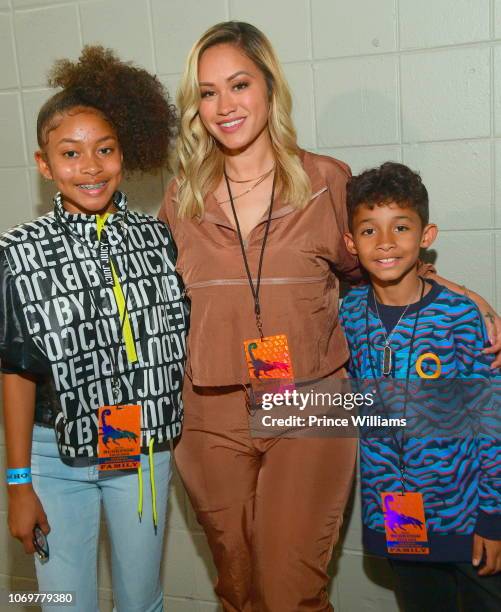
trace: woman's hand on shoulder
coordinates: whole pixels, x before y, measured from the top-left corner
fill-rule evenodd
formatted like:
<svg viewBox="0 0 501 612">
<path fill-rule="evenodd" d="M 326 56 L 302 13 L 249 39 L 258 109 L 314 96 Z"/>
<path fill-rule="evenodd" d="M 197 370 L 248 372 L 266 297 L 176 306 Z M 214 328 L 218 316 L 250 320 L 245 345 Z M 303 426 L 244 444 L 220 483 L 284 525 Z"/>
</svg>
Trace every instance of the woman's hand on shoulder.
<svg viewBox="0 0 501 612">
<path fill-rule="evenodd" d="M 493 368 L 501 368 L 501 317 L 492 309 L 488 303 L 484 300 L 486 307 L 481 311 L 486 325 L 491 346 L 483 351 L 487 354 L 493 354 L 497 356 L 491 366 Z"/>
<path fill-rule="evenodd" d="M 491 346 L 485 349 L 483 353 L 495 355 L 495 359 L 491 365 L 491 369 L 501 368 L 501 318 L 488 302 L 481 296 L 477 293 L 461 286 L 463 293 L 473 301 L 477 306 L 484 320 L 489 340 Z"/>
<path fill-rule="evenodd" d="M 496 355 L 495 359 L 491 365 L 491 369 L 501 368 L 501 319 L 495 310 L 484 298 L 477 293 L 449 280 L 437 275 L 434 266 L 420 262 L 419 273 L 423 276 L 434 280 L 440 284 L 445 286 L 454 292 L 464 295 L 470 299 L 475 303 L 483 317 L 491 346 L 485 349 L 483 353 Z"/>
</svg>

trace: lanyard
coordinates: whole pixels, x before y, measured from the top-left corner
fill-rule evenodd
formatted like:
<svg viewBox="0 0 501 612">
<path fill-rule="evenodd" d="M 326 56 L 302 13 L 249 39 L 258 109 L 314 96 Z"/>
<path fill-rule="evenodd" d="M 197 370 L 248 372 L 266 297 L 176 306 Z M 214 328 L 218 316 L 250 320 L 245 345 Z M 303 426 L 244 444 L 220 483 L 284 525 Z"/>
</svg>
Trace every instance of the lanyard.
<svg viewBox="0 0 501 612">
<path fill-rule="evenodd" d="M 420 306 L 416 313 L 410 342 L 405 381 L 405 391 L 403 413 L 403 418 L 406 418 L 408 398 L 408 390 L 412 355 L 417 327 L 420 315 Z M 398 452 L 399 462 L 400 480 L 402 488 L 402 493 L 405 493 L 406 483 L 406 467 L 404 459 L 404 453 L 406 437 L 404 428 L 402 432 L 402 437 L 400 443 L 395 433 L 391 434 Z M 369 322 L 369 299 L 367 298 L 365 319 L 368 351 L 368 358 L 371 371 L 380 401 L 384 410 L 385 407 L 375 370 L 372 357 Z M 420 304 L 423 298 L 425 286 L 425 281 L 421 279 L 422 285 L 419 303 Z M 376 296 L 372 288 L 374 300 L 376 304 Z"/>
<path fill-rule="evenodd" d="M 247 277 L 254 301 L 254 309 L 256 321 L 256 325 L 262 341 L 264 339 L 261 316 L 261 309 L 259 299 L 259 293 L 261 281 L 262 266 L 265 249 L 271 223 L 271 219 L 275 190 L 275 182 L 276 174 L 273 175 L 273 182 L 269 208 L 261 250 L 258 267 L 258 272 L 255 287 L 253 282 L 246 253 L 240 226 L 234 204 L 234 200 L 226 171 L 224 171 L 224 175 L 227 187 L 233 215 L 237 231 Z"/>
<path fill-rule="evenodd" d="M 112 370 L 112 385 L 113 403 L 117 403 L 118 394 L 121 385 L 120 380 L 119 362 L 120 344 L 115 346 L 110 334 L 110 345 L 107 347 L 110 359 Z M 90 251 L 95 251 L 91 247 L 84 242 L 65 222 L 56 206 L 55 211 L 56 222 L 59 226 L 68 237 Z M 99 258 L 102 268 L 106 286 L 110 286 L 106 281 L 106 263 L 108 264 L 111 275 L 111 259 L 109 255 L 109 246 L 107 240 L 106 230 L 103 228 L 101 238 L 105 239 L 107 247 L 107 257 L 103 259 L 103 254 L 100 241 Z M 106 315 L 100 307 L 94 294 L 94 290 L 89 281 L 89 296 L 96 312 L 99 313 L 101 320 L 106 319 Z M 129 255 L 129 236 L 126 211 L 124 219 L 125 233 L 126 238 L 125 243 L 125 257 L 127 264 L 126 277 L 128 277 Z M 120 335 L 123 339 L 123 334 L 127 313 L 127 305 L 129 293 L 130 282 L 129 282 L 124 296 L 125 304 L 124 312 L 120 322 Z"/>
</svg>

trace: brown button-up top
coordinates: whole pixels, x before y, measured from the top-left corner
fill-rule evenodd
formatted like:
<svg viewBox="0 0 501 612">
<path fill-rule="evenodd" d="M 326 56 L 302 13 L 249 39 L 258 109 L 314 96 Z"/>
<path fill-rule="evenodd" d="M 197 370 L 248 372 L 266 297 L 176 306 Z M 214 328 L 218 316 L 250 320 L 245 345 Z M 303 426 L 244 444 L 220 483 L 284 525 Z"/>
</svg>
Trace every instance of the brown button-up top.
<svg viewBox="0 0 501 612">
<path fill-rule="evenodd" d="M 342 233 L 348 230 L 345 196 L 345 185 L 351 173 L 347 165 L 330 157 L 301 152 L 302 162 L 311 182 L 312 194 L 311 201 L 304 209 L 298 210 L 277 198 L 274 205 L 264 257 L 260 293 L 261 315 L 265 335 L 287 334 L 296 381 L 323 377 L 342 366 L 350 355 L 338 320 L 339 276 L 354 281 L 361 279 L 358 260 L 346 251 Z M 191 327 L 188 339 L 188 358 L 187 371 L 195 386 L 221 386 L 247 383 L 249 379 L 245 361 L 243 344 L 245 340 L 258 337 L 254 309 L 254 301 L 245 271 L 238 234 L 211 194 L 206 198 L 205 211 L 201 219 L 178 219 L 176 209 L 176 183 L 174 178 L 168 188 L 159 217 L 170 225 L 179 252 L 177 268 L 185 283 L 187 294 L 191 300 Z M 252 276 L 257 275 L 258 264 L 266 223 L 267 214 L 248 235 L 246 251 Z"/>
</svg>

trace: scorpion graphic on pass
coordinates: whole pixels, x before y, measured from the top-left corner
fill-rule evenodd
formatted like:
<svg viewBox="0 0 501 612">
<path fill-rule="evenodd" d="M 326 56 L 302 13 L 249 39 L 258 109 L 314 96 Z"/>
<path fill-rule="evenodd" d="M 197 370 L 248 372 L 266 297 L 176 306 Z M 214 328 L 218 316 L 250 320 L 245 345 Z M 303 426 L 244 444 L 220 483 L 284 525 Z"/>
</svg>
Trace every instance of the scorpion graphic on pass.
<svg viewBox="0 0 501 612">
<path fill-rule="evenodd" d="M 106 423 L 106 418 L 104 417 L 111 415 L 111 410 L 105 409 L 102 413 L 101 417 L 102 427 L 99 428 L 99 432 L 102 437 L 103 444 L 108 448 L 108 443 L 111 439 L 117 446 L 120 443 L 116 440 L 125 439 L 131 439 L 135 441 L 137 440 L 137 435 L 133 432 L 114 427 Z"/>
<path fill-rule="evenodd" d="M 405 525 L 412 525 L 421 528 L 423 527 L 423 522 L 417 518 L 400 513 L 394 510 L 390 506 L 390 502 L 394 502 L 394 497 L 389 495 L 385 498 L 384 503 L 385 508 L 384 515 L 390 530 L 394 533 L 399 529 L 404 531 L 406 530 Z"/>
<path fill-rule="evenodd" d="M 268 376 L 267 372 L 278 369 L 282 371 L 289 372 L 289 366 L 287 363 L 278 361 L 272 361 L 268 362 L 258 358 L 253 354 L 253 349 L 259 348 L 256 343 L 250 343 L 248 346 L 248 353 L 251 360 L 254 371 L 255 378 L 260 378 L 260 372 L 262 372 L 264 376 Z"/>
</svg>

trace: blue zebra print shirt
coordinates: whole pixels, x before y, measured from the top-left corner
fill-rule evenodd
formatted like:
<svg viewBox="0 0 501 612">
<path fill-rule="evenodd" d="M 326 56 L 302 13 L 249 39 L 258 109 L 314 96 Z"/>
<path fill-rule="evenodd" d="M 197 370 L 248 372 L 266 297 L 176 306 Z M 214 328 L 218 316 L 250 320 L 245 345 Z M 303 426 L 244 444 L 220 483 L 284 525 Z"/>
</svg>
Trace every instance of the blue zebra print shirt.
<svg viewBox="0 0 501 612">
<path fill-rule="evenodd" d="M 430 555 L 398 555 L 398 559 L 462 562 L 471 562 L 473 533 L 492 539 L 501 539 L 501 439 L 497 436 L 474 436 L 451 438 L 426 436 L 408 438 L 405 443 L 404 457 L 407 473 L 407 490 L 421 492 L 423 496 L 430 549 Z M 493 359 L 481 352 L 488 342 L 482 318 L 476 306 L 470 299 L 454 293 L 432 281 L 431 291 L 417 304 L 410 306 L 391 337 L 394 366 L 392 374 L 394 378 L 406 378 L 410 362 L 409 378 L 418 379 L 416 365 L 421 354 L 432 352 L 440 358 L 441 377 L 456 378 L 491 378 L 495 375 L 489 366 Z M 392 437 L 361 438 L 360 450 L 363 535 L 364 546 L 369 551 L 380 556 L 388 556 L 385 538 L 381 491 L 400 491 L 400 471 L 398 465 L 398 451 Z M 375 310 L 373 293 L 369 285 L 353 289 L 343 300 L 340 317 L 351 352 L 349 371 L 351 378 L 368 379 L 382 376 L 381 347 L 388 332 L 398 319 L 396 308 L 378 306 L 383 322 L 389 317 L 392 321 L 385 330 Z M 421 363 L 424 374 L 431 374 L 437 366 L 428 360 Z M 418 309 L 419 317 L 410 357 L 412 333 Z M 368 340 L 371 344 L 372 369 L 369 361 Z"/>
</svg>

